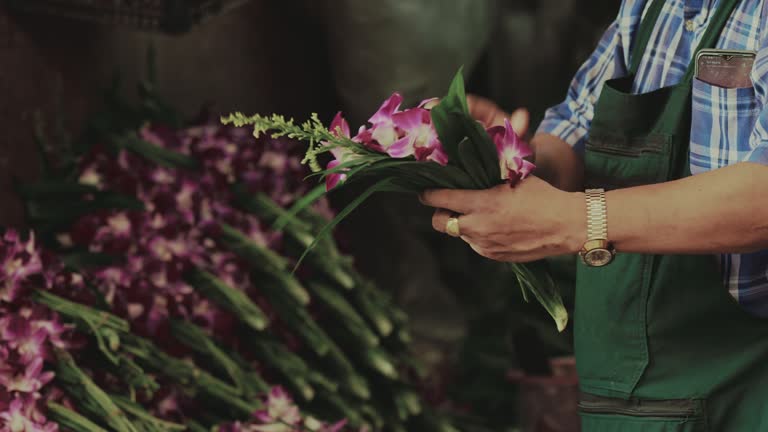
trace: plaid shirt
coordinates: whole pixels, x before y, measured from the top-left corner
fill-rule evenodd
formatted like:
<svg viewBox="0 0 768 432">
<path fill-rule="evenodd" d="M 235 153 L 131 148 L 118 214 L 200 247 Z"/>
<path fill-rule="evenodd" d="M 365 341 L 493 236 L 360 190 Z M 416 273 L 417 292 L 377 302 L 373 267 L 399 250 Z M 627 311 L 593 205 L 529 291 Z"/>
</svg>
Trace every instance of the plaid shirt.
<svg viewBox="0 0 768 432">
<path fill-rule="evenodd" d="M 768 164 L 768 43 L 765 39 L 768 25 L 760 25 L 768 19 L 768 0 L 743 0 L 731 16 L 720 37 L 717 48 L 755 51 L 757 55 L 751 76 L 754 87 L 733 89 L 719 88 L 694 79 L 690 152 L 691 173 L 696 174 L 744 161 Z M 575 75 L 564 102 L 549 109 L 538 130 L 558 136 L 582 153 L 596 104 L 604 80 L 627 75 L 629 56 L 641 19 L 651 0 L 623 0 L 618 17 L 605 32 L 595 51 Z M 721 0 L 668 0 L 665 4 L 643 57 L 633 87 L 634 93 L 643 93 L 678 83 L 682 78 L 709 21 Z M 768 249 L 757 253 L 719 255 L 719 261 L 724 284 L 743 307 L 756 315 L 768 316 Z"/>
</svg>

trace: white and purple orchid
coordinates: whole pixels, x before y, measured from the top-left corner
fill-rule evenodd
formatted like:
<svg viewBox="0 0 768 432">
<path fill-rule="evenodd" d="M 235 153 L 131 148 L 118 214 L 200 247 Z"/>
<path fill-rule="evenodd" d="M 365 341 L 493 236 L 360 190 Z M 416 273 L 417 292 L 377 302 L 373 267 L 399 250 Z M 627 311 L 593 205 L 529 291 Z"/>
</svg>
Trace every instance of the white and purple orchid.
<svg viewBox="0 0 768 432">
<path fill-rule="evenodd" d="M 52 422 L 48 422 L 38 409 L 33 398 L 30 396 L 25 397 L 17 397 L 12 400 L 6 410 L 0 412 L 0 432 L 57 432 L 59 429 L 57 424 Z"/>
<path fill-rule="evenodd" d="M 389 148 L 388 153 L 391 157 L 401 158 L 413 155 L 417 161 L 433 161 L 443 165 L 447 164 L 448 158 L 440 142 L 436 131 L 432 123 L 429 110 L 417 107 L 400 112 L 393 115 L 393 121 L 397 128 L 403 132 L 403 136 Z"/>
<path fill-rule="evenodd" d="M 338 112 L 334 118 L 330 126 L 330 131 L 334 136 L 350 138 L 350 129 L 347 121 L 342 116 L 342 112 Z M 328 163 L 326 168 L 330 170 L 336 168 L 344 162 L 354 155 L 350 151 L 340 147 L 335 147 L 330 150 L 335 159 Z M 343 172 L 331 172 L 326 177 L 326 190 L 331 190 L 346 179 L 346 174 Z"/>
<path fill-rule="evenodd" d="M 529 147 L 517 134 L 512 127 L 509 119 L 505 119 L 505 126 L 495 126 L 487 129 L 488 134 L 490 135 L 497 149 L 502 179 L 506 181 L 513 186 L 528 176 L 536 166 L 524 158 L 534 155 Z"/>
<path fill-rule="evenodd" d="M 302 417 L 300 410 L 285 390 L 279 386 L 274 386 L 263 398 L 265 408 L 254 413 L 251 421 L 246 423 L 238 422 L 219 427 L 218 432 L 303 432 L 307 431 L 320 432 L 341 432 L 348 422 L 345 420 L 333 423 L 324 423 L 311 416 Z M 362 428 L 359 432 L 366 432 Z"/>
</svg>

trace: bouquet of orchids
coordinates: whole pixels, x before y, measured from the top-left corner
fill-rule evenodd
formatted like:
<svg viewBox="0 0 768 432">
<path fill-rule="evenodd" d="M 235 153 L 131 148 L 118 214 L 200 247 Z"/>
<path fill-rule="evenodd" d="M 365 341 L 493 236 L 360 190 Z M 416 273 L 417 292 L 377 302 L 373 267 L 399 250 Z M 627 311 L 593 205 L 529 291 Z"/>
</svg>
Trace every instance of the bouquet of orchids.
<svg viewBox="0 0 768 432">
<path fill-rule="evenodd" d="M 461 70 L 454 79 L 446 96 L 440 100 L 428 99 L 413 108 L 401 110 L 402 95 L 394 93 L 353 137 L 349 125 L 339 112 L 327 129 L 315 114 L 309 121 L 299 125 L 278 115 L 267 116 L 255 115 L 249 117 L 237 112 L 221 120 L 226 124 L 252 125 L 256 137 L 268 132 L 274 137 L 284 136 L 309 142 L 304 162 L 325 179 L 325 192 L 355 181 L 368 180 L 374 183 L 344 209 L 322 230 L 324 235 L 375 192 L 399 192 L 420 193 L 429 189 L 488 189 L 504 182 L 513 187 L 534 171 L 536 165 L 525 159 L 533 154 L 530 148 L 515 132 L 507 120 L 505 126 L 496 126 L 486 129 L 469 114 Z M 551 315 L 560 331 L 566 327 L 568 316 L 560 296 L 546 270 L 538 264 L 510 264 L 526 301 L 532 293 Z M 323 169 L 317 158 L 324 153 L 329 153 L 334 157 Z M 294 213 L 310 203 L 308 198 L 295 206 Z"/>
</svg>

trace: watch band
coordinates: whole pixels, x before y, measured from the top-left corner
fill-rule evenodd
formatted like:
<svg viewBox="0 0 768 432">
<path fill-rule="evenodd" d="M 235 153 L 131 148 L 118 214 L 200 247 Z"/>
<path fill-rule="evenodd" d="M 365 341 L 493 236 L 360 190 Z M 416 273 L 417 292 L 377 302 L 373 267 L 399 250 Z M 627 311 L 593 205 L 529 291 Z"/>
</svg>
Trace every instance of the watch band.
<svg viewBox="0 0 768 432">
<path fill-rule="evenodd" d="M 608 240 L 607 227 L 607 207 L 604 189 L 587 189 L 585 192 L 586 196 L 587 210 L 587 239 L 592 240 L 599 239 Z"/>
</svg>

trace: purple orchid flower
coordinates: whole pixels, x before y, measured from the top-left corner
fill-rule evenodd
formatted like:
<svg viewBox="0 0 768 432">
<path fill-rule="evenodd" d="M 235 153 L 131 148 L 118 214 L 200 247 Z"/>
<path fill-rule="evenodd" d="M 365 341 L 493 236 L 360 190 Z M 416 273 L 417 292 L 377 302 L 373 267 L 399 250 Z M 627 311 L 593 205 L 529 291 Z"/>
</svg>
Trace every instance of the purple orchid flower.
<svg viewBox="0 0 768 432">
<path fill-rule="evenodd" d="M 10 373 L 0 373 L 0 386 L 4 387 L 9 392 L 17 392 L 29 394 L 36 394 L 42 387 L 53 379 L 54 373 L 50 371 L 43 372 L 42 370 L 44 361 L 42 357 L 37 357 L 28 363 L 24 371 L 16 374 Z"/>
<path fill-rule="evenodd" d="M 27 363 L 39 357 L 42 358 L 45 353 L 45 344 L 48 334 L 47 330 L 43 328 L 34 329 L 27 318 L 18 314 L 0 318 L 0 339 L 7 342 L 8 346 L 18 354 L 22 363 Z"/>
<path fill-rule="evenodd" d="M 529 175 L 536 166 L 523 158 L 533 155 L 533 153 L 526 143 L 519 137 L 513 129 L 508 119 L 505 119 L 505 126 L 495 126 L 486 130 L 496 145 L 499 159 L 502 179 L 507 181 L 512 186 Z"/>
<path fill-rule="evenodd" d="M 2 253 L 2 258 L 0 270 L 0 301 L 12 302 L 21 294 L 22 284 L 29 276 L 42 272 L 42 262 L 38 252 L 35 248 L 35 242 L 34 233 L 30 233 L 29 239 L 25 242 L 21 242 L 20 238 L 17 232 L 13 230 L 9 230 L 4 234 L 0 248 L 0 253 Z"/>
<path fill-rule="evenodd" d="M 8 410 L 0 413 L 0 432 L 54 432 L 58 431 L 58 425 L 47 421 L 38 411 L 34 400 L 30 397 L 25 398 L 17 397 L 9 404 Z"/>
<path fill-rule="evenodd" d="M 393 116 L 397 113 L 404 98 L 398 93 L 393 93 L 389 98 L 385 100 L 377 111 L 368 121 L 372 126 L 369 128 L 362 126 L 354 140 L 362 143 L 372 149 L 381 152 L 387 152 L 388 148 L 401 137 L 393 120 Z"/>
<path fill-rule="evenodd" d="M 297 407 L 284 389 L 279 386 L 274 386 L 267 395 L 265 402 L 266 408 L 258 411 L 254 413 L 254 417 L 266 426 L 275 423 L 285 426 L 293 426 L 301 423 L 301 416 Z M 267 429 L 255 429 L 262 431 L 267 432 Z M 285 430 L 290 431 L 291 427 Z"/>
<path fill-rule="evenodd" d="M 350 129 L 347 121 L 342 117 L 342 113 L 340 110 L 334 118 L 330 126 L 330 131 L 333 136 L 350 138 Z M 325 169 L 331 169 L 335 168 L 345 161 L 345 157 L 347 161 L 351 154 L 348 150 L 340 147 L 334 147 L 331 151 L 335 159 L 328 163 Z M 337 186 L 340 183 L 346 180 L 347 175 L 342 172 L 335 172 L 327 175 L 326 178 L 326 190 L 330 190 Z"/>
<path fill-rule="evenodd" d="M 391 156 L 397 158 L 407 157 L 413 155 L 417 160 L 422 161 L 430 160 L 438 163 L 442 165 L 446 165 L 448 161 L 447 155 L 443 149 L 431 119 L 430 113 L 427 109 L 421 108 L 415 108 L 394 114 L 392 117 L 394 124 L 401 130 L 405 132 L 404 136 L 398 140 L 388 149 L 387 153 Z"/>
</svg>

